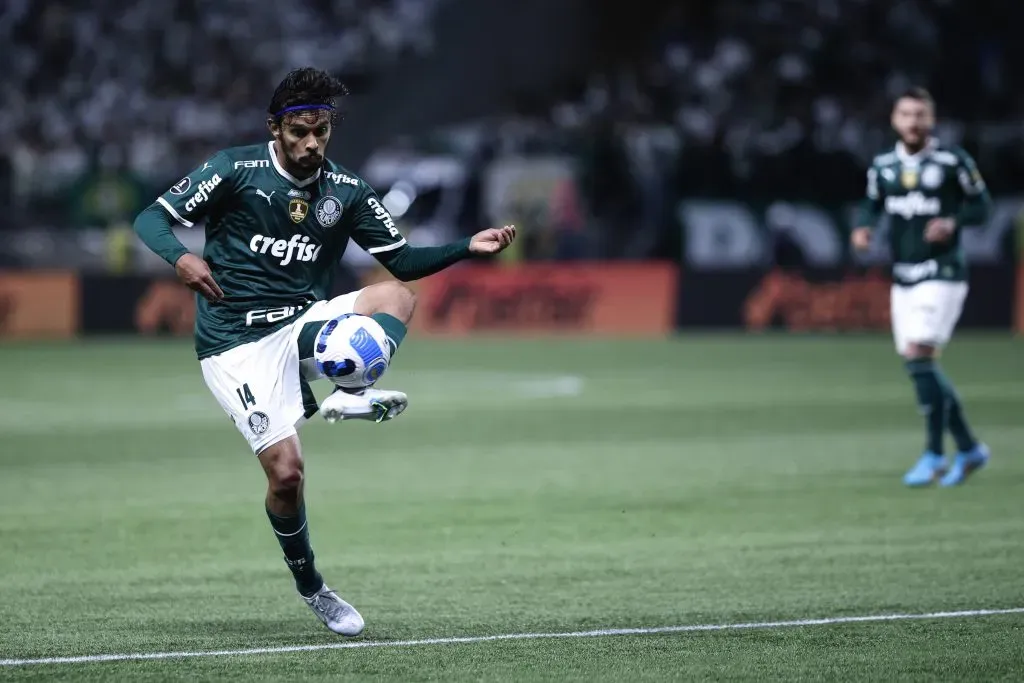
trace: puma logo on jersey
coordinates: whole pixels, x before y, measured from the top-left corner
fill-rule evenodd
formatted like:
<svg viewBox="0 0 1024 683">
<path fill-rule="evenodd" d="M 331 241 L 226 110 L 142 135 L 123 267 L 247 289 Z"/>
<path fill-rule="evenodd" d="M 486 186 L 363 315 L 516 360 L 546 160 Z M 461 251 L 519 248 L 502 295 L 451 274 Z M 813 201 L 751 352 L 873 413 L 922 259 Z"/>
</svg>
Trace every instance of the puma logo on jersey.
<svg viewBox="0 0 1024 683">
<path fill-rule="evenodd" d="M 268 196 L 262 189 L 256 188 L 256 194 L 266 199 L 269 206 L 271 203 L 271 198 L 276 191 L 272 191 Z"/>
<path fill-rule="evenodd" d="M 214 174 L 210 179 L 200 182 L 197 187 L 197 190 L 186 203 L 184 208 L 186 212 L 192 212 L 201 204 L 209 199 L 210 195 L 217 186 L 223 181 L 219 174 Z"/>
<path fill-rule="evenodd" d="M 904 196 L 887 196 L 885 202 L 885 209 L 887 213 L 909 219 L 916 216 L 937 216 L 941 210 L 941 203 L 938 197 L 926 197 L 920 192 L 911 192 Z"/>
<path fill-rule="evenodd" d="M 295 261 L 304 262 L 315 262 L 318 258 L 322 245 L 311 243 L 308 235 L 293 234 L 289 240 L 270 237 L 257 234 L 253 236 L 249 244 L 250 250 L 255 253 L 262 254 L 267 254 L 280 259 L 279 265 L 284 266 Z"/>
</svg>

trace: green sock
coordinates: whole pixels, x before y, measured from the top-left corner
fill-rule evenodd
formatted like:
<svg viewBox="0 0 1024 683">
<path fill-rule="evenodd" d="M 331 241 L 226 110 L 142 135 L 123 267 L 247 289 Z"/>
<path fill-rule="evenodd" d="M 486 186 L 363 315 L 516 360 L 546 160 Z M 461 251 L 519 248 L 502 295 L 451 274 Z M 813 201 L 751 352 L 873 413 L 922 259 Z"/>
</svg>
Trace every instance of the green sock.
<svg viewBox="0 0 1024 683">
<path fill-rule="evenodd" d="M 925 416 L 926 426 L 926 450 L 936 454 L 942 454 L 944 450 L 944 436 L 947 412 L 946 395 L 940 382 L 932 358 L 921 358 L 907 361 L 905 366 L 914 384 L 920 409 Z"/>
<path fill-rule="evenodd" d="M 306 597 L 313 595 L 323 586 L 323 579 L 314 566 L 314 555 L 310 545 L 304 502 L 300 507 L 297 516 L 279 516 L 267 510 L 269 520 L 285 556 L 285 560 L 295 580 L 298 591 Z"/>
<path fill-rule="evenodd" d="M 964 452 L 974 449 L 977 445 L 977 441 L 965 418 L 961 402 L 957 393 L 951 382 L 936 365 L 935 370 L 936 376 L 944 392 L 948 409 L 948 426 L 959 451 Z"/>
<path fill-rule="evenodd" d="M 407 333 L 407 327 L 398 319 L 390 314 L 382 313 L 376 313 L 371 316 L 384 330 L 387 336 L 390 347 L 390 355 L 393 357 Z"/>
</svg>

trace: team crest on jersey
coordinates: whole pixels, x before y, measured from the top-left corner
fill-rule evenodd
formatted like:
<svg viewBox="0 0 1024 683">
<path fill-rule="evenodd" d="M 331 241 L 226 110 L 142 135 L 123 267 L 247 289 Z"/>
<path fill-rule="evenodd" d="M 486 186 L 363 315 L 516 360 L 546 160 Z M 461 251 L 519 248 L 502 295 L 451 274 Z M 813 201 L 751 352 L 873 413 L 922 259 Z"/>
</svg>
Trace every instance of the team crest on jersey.
<svg viewBox="0 0 1024 683">
<path fill-rule="evenodd" d="M 178 195 L 182 195 L 190 188 L 191 184 L 190 177 L 186 176 L 173 185 L 170 189 L 171 194 Z"/>
<path fill-rule="evenodd" d="M 909 189 L 913 189 L 917 187 L 919 176 L 918 168 L 904 168 L 901 172 L 901 182 L 904 188 Z"/>
<path fill-rule="evenodd" d="M 333 226 L 341 217 L 343 208 L 341 202 L 335 197 L 329 195 L 321 198 L 317 203 L 315 209 L 316 218 L 320 225 L 326 228 Z"/>
<path fill-rule="evenodd" d="M 944 177 L 943 169 L 938 164 L 929 164 L 924 167 L 921 173 L 920 182 L 924 188 L 933 189 L 937 188 L 942 184 Z"/>
<path fill-rule="evenodd" d="M 309 205 L 306 200 L 297 197 L 290 200 L 288 208 L 290 218 L 294 223 L 298 223 L 302 222 L 308 213 Z"/>
<path fill-rule="evenodd" d="M 252 432 L 257 436 L 265 433 L 269 428 L 269 417 L 264 413 L 259 411 L 255 411 L 248 416 L 248 424 Z"/>
</svg>

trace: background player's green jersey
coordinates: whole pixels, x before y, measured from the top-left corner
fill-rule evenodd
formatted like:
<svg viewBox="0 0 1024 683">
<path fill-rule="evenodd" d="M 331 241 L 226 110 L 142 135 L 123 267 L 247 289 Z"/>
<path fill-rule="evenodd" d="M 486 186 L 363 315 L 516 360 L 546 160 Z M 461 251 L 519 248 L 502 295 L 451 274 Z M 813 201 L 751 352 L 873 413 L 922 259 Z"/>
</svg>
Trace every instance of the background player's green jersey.
<svg viewBox="0 0 1024 683">
<path fill-rule="evenodd" d="M 985 184 L 973 159 L 962 148 L 943 146 L 934 138 L 917 154 L 908 154 L 901 142 L 893 150 L 876 156 L 867 173 L 867 191 L 857 222 L 858 226 L 875 226 L 883 212 L 889 216 L 889 244 L 893 260 L 892 275 L 896 284 L 912 284 L 927 280 L 966 280 L 967 266 L 961 243 L 962 227 L 983 223 L 987 218 L 990 200 Z M 956 220 L 956 230 L 948 241 L 941 243 L 925 242 L 925 225 L 935 217 L 948 217 Z"/>
<path fill-rule="evenodd" d="M 263 337 L 290 322 L 310 303 L 329 297 L 336 265 L 351 238 L 402 279 L 413 279 L 435 272 L 468 255 L 468 240 L 443 247 L 417 249 L 409 247 L 373 189 L 351 172 L 328 160 L 312 177 L 299 181 L 280 166 L 271 142 L 219 151 L 165 192 L 136 222 L 136 230 L 149 247 L 173 264 L 186 250 L 160 221 L 160 211 L 187 227 L 206 217 L 206 241 L 203 255 L 225 297 L 215 304 L 198 295 L 194 342 L 200 359 Z"/>
</svg>

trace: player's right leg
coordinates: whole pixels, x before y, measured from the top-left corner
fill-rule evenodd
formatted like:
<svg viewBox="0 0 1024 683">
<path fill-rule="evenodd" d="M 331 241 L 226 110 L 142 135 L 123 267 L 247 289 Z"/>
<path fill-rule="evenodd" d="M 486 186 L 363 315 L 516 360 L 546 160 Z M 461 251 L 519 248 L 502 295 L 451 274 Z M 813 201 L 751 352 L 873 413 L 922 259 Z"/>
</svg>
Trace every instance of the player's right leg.
<svg viewBox="0 0 1024 683">
<path fill-rule="evenodd" d="M 358 611 L 328 587 L 315 567 L 313 551 L 310 544 L 303 492 L 304 472 L 299 439 L 293 434 L 263 449 L 258 456 L 267 478 L 266 512 L 285 556 L 286 562 L 294 577 L 298 591 L 312 611 L 332 632 L 347 636 L 355 636 L 362 632 L 365 623 Z"/>
<path fill-rule="evenodd" d="M 945 424 L 945 405 L 941 389 L 934 380 L 930 365 L 918 356 L 921 351 L 911 337 L 920 338 L 919 305 L 919 295 L 915 297 L 915 289 L 921 285 L 905 286 L 893 284 L 891 291 L 891 321 L 894 340 L 898 354 L 904 358 L 905 369 L 914 386 L 919 412 L 925 417 L 926 435 L 924 451 L 913 466 L 904 475 L 903 481 L 905 485 L 915 487 L 930 485 L 942 476 L 946 468 L 943 443 Z"/>
<path fill-rule="evenodd" d="M 304 479 L 303 460 L 295 427 L 316 411 L 316 398 L 304 390 L 291 327 L 286 327 L 260 340 L 239 346 L 201 361 L 202 372 L 208 388 L 245 438 L 267 476 L 266 512 L 298 591 L 310 608 L 332 631 L 344 635 L 357 635 L 363 628 L 362 616 L 326 586 L 316 568 L 310 543 L 303 491 Z"/>
</svg>

